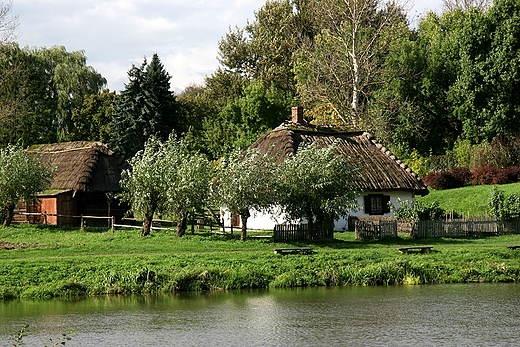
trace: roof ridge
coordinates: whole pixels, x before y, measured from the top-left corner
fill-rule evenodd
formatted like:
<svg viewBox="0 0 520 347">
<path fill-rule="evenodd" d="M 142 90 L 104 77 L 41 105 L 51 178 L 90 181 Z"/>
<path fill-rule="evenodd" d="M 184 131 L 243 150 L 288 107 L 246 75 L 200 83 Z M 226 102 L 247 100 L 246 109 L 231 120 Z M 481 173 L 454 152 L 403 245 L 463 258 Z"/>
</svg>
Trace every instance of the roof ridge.
<svg viewBox="0 0 520 347">
<path fill-rule="evenodd" d="M 373 135 L 368 132 L 364 131 L 362 135 L 364 136 L 374 144 L 378 149 L 392 160 L 397 164 L 403 169 L 417 179 L 420 180 L 420 178 L 417 173 L 416 173 L 404 162 L 399 159 L 388 149 L 383 145 L 379 143 Z"/>
</svg>

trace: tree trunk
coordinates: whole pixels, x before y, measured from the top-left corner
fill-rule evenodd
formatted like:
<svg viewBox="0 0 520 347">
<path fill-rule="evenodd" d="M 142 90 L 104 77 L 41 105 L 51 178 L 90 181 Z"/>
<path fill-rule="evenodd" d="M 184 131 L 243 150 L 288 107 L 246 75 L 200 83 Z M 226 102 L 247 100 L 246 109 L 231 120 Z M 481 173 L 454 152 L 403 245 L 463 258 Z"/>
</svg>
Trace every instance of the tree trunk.
<svg viewBox="0 0 520 347">
<path fill-rule="evenodd" d="M 187 227 L 187 218 L 185 217 L 181 217 L 177 222 L 177 228 L 176 235 L 177 237 L 181 237 L 186 233 Z"/>
<path fill-rule="evenodd" d="M 247 221 L 250 215 L 249 210 L 245 210 L 247 211 L 244 211 L 240 214 L 242 227 L 241 230 L 241 235 L 240 239 L 241 241 L 245 241 L 246 240 L 247 226 Z"/>
<path fill-rule="evenodd" d="M 312 210 L 311 203 L 307 202 L 306 203 L 306 215 L 308 227 L 310 229 L 312 229 L 314 224 L 314 218 Z"/>
<path fill-rule="evenodd" d="M 3 226 L 4 228 L 10 226 L 14 217 L 14 213 L 15 205 L 10 205 L 5 208 L 6 216 L 5 221 L 4 219 Z"/>
<path fill-rule="evenodd" d="M 144 237 L 150 234 L 151 226 L 152 224 L 153 214 L 149 215 L 146 215 L 143 221 L 142 230 L 141 234 L 139 235 L 142 237 Z"/>
</svg>

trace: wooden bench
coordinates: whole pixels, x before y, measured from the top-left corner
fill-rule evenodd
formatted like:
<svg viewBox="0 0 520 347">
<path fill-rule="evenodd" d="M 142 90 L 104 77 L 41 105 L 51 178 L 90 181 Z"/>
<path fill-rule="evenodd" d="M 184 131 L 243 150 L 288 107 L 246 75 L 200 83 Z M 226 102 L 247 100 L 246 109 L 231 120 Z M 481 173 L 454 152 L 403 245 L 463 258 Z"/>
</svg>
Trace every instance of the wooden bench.
<svg viewBox="0 0 520 347">
<path fill-rule="evenodd" d="M 307 254 L 311 254 L 313 253 L 313 249 L 309 247 L 299 247 L 295 248 L 275 248 L 274 251 L 275 254 L 279 254 L 283 255 L 288 254 L 300 254 L 298 253 Z"/>
<path fill-rule="evenodd" d="M 520 248 L 520 245 L 512 245 L 510 246 L 505 246 L 509 249 L 516 250 L 518 248 Z"/>
<path fill-rule="evenodd" d="M 432 246 L 409 246 L 405 247 L 398 247 L 397 250 L 402 253 L 406 253 L 410 250 L 419 250 L 421 254 L 422 253 L 428 252 L 434 247 Z"/>
</svg>

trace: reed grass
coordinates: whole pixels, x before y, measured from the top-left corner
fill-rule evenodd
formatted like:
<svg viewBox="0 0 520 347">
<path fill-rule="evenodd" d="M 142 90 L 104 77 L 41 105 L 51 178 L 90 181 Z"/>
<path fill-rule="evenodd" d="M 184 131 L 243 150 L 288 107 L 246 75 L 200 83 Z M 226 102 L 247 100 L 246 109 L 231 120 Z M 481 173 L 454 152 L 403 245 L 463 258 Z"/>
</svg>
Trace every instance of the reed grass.
<svg viewBox="0 0 520 347">
<path fill-rule="evenodd" d="M 181 238 L 174 237 L 175 231 L 154 232 L 150 237 L 140 238 L 136 231 L 92 229 L 85 230 L 26 225 L 15 225 L 0 230 L 0 240 L 15 245 L 26 245 L 30 248 L 0 249 L 0 298 L 42 298 L 115 294 L 171 292 L 285 287 L 367 285 L 387 285 L 478 282 L 518 282 L 520 278 L 520 250 L 507 250 L 506 245 L 520 244 L 520 235 L 464 239 L 423 239 L 415 241 L 404 237 L 393 239 L 364 241 L 355 239 L 352 232 L 336 233 L 333 241 L 310 243 L 274 243 L 267 239 L 249 239 L 244 242 L 238 240 L 238 235 L 230 236 L 212 235 L 204 230 Z M 272 248 L 310 246 L 315 250 L 313 255 L 275 255 Z M 414 244 L 430 244 L 435 247 L 428 253 L 399 253 L 395 247 Z"/>
</svg>

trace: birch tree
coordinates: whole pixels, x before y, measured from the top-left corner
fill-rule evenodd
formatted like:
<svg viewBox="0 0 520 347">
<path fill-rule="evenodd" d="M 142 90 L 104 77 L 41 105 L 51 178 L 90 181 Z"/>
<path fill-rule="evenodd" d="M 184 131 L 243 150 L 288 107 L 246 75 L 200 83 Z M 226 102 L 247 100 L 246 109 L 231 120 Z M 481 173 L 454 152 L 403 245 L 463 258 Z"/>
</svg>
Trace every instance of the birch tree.
<svg viewBox="0 0 520 347">
<path fill-rule="evenodd" d="M 363 125 L 364 110 L 371 97 L 371 90 L 383 84 L 382 73 L 384 66 L 383 59 L 393 38 L 401 33 L 407 31 L 406 16 L 403 6 L 392 1 L 386 2 L 379 0 L 327 0 L 315 2 L 319 25 L 322 29 L 311 44 L 299 50 L 297 63 L 295 68 L 300 98 L 307 103 L 306 108 L 321 113 L 325 110 L 335 115 L 338 122 L 357 128 Z"/>
</svg>

